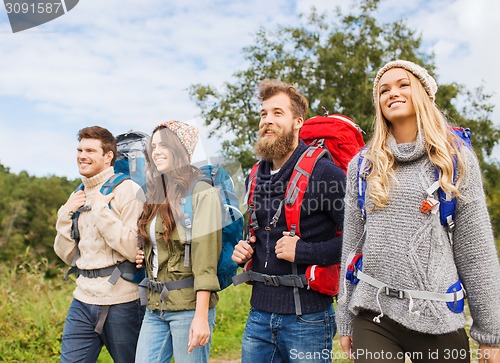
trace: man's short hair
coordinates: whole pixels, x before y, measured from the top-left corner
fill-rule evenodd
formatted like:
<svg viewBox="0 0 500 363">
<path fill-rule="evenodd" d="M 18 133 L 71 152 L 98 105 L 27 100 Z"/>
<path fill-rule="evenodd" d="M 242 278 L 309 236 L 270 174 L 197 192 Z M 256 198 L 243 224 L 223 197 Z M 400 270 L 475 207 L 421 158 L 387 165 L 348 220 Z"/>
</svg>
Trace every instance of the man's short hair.
<svg viewBox="0 0 500 363">
<path fill-rule="evenodd" d="M 274 79 L 265 79 L 258 84 L 258 89 L 257 96 L 260 102 L 262 102 L 280 93 L 283 93 L 289 96 L 291 102 L 292 112 L 294 117 L 302 117 L 304 121 L 309 108 L 309 104 L 307 99 L 303 95 L 299 93 L 297 89 L 291 84 Z"/>
<path fill-rule="evenodd" d="M 78 135 L 78 142 L 85 138 L 90 139 L 96 139 L 101 141 L 101 146 L 105 155 L 108 151 L 113 151 L 113 157 L 111 163 L 112 166 L 116 160 L 117 154 L 117 144 L 116 139 L 110 131 L 102 127 L 98 126 L 91 126 L 79 130 Z"/>
</svg>

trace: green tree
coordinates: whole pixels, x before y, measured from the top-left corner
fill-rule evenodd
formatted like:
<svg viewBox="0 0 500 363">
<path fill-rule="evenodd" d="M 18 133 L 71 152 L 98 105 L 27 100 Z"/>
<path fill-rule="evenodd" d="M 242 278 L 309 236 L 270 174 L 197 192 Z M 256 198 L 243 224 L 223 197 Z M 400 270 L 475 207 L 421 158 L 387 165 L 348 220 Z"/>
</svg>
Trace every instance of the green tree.
<svg viewBox="0 0 500 363">
<path fill-rule="evenodd" d="M 48 258 L 50 262 L 59 261 L 53 250 L 53 245 L 55 234 L 55 225 L 57 217 L 57 211 L 61 205 L 65 203 L 68 196 L 76 187 L 77 181 L 70 181 L 66 178 L 52 176 L 48 177 L 38 178 L 30 175 L 24 171 L 18 174 L 11 173 L 9 169 L 0 164 L 0 262 L 16 258 L 29 250 L 32 256 L 37 259 L 42 256 Z"/>
<path fill-rule="evenodd" d="M 422 36 L 407 26 L 404 19 L 383 24 L 374 17 L 380 0 L 352 1 L 352 9 L 345 15 L 339 8 L 331 14 L 319 14 L 313 9 L 305 22 L 295 27 L 278 26 L 275 30 L 262 28 L 255 34 L 255 44 L 242 49 L 248 67 L 234 73 L 232 82 L 225 82 L 220 90 L 211 85 L 194 84 L 189 88 L 190 95 L 200 110 L 201 116 L 211 131 L 208 137 L 222 137 L 222 153 L 240 162 L 244 170 L 248 170 L 254 163 L 253 145 L 256 141 L 259 119 L 259 105 L 254 96 L 258 82 L 266 78 L 275 78 L 295 84 L 308 99 L 311 107 L 308 117 L 323 113 L 322 105 L 332 113 L 342 113 L 350 116 L 367 132 L 366 138 L 370 137 L 373 117 L 372 94 L 372 83 L 376 71 L 388 61 L 400 58 L 414 61 L 430 71 L 438 79 L 432 55 L 422 50 Z M 487 160 L 494 146 L 499 142 L 500 132 L 491 119 L 493 108 L 489 101 L 491 97 L 482 87 L 472 91 L 466 89 L 462 84 L 440 84 L 436 103 L 448 115 L 450 122 L 470 128 L 473 132 L 473 143 L 480 160 L 485 179 L 486 190 L 489 196 L 499 187 L 495 183 L 499 165 Z"/>
</svg>

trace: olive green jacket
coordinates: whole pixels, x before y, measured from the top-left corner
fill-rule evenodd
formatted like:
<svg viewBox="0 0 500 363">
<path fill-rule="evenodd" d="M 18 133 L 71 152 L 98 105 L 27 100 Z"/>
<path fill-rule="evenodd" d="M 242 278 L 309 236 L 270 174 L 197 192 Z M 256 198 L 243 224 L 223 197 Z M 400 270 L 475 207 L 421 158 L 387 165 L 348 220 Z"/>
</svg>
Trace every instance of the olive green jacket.
<svg viewBox="0 0 500 363">
<path fill-rule="evenodd" d="M 166 298 L 161 303 L 160 293 L 149 291 L 149 298 L 148 309 L 153 310 L 167 310 L 171 311 L 194 310 L 196 306 L 196 291 L 201 290 L 213 291 L 210 301 L 210 307 L 215 306 L 218 300 L 216 292 L 220 290 L 217 274 L 217 267 L 218 259 L 222 249 L 221 212 L 219 197 L 217 190 L 205 182 L 199 182 L 194 186 L 192 202 L 193 211 L 191 251 L 189 268 L 184 266 L 186 236 L 185 230 L 179 221 L 176 227 L 169 237 L 165 247 L 164 230 L 160 217 L 156 219 L 155 231 L 158 250 L 158 274 L 157 281 L 163 282 L 179 280 L 194 276 L 194 287 L 185 288 L 177 290 L 171 290 Z M 151 243 L 145 247 L 145 258 L 148 277 L 153 280 L 152 268 L 153 256 Z"/>
</svg>

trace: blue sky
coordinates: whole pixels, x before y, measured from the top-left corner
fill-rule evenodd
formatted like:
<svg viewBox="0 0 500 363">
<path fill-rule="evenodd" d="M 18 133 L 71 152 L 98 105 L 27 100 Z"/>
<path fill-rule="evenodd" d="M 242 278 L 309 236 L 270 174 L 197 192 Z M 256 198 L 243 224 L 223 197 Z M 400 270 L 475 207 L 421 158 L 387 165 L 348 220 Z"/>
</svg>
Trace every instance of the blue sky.
<svg viewBox="0 0 500 363">
<path fill-rule="evenodd" d="M 177 2 L 160 0 L 81 0 L 73 10 L 53 21 L 27 31 L 12 34 L 4 8 L 0 7 L 0 162 L 15 172 L 23 170 L 38 176 L 57 175 L 72 178 L 78 177 L 75 159 L 77 142 L 76 133 L 82 127 L 98 124 L 116 133 L 134 129 L 150 132 L 158 122 L 176 119 L 201 125 L 197 109 L 188 96 L 187 88 L 195 83 L 219 86 L 231 79 L 232 74 L 244 65 L 242 48 L 253 43 L 254 35 L 260 27 L 273 28 L 277 25 L 293 25 L 299 22 L 297 14 L 309 11 L 313 4 L 320 10 L 333 9 L 336 5 L 349 6 L 349 2 L 342 0 L 217 0 L 213 1 L 183 0 Z M 435 53 L 439 83 L 459 82 L 472 89 L 483 84 L 487 92 L 494 93 L 495 121 L 500 126 L 500 72 L 495 70 L 500 56 L 498 45 L 500 2 L 496 0 L 410 0 L 406 1 L 382 0 L 379 13 L 380 20 L 385 21 L 406 17 L 409 27 L 422 34 L 426 51 Z M 196 161 L 216 154 L 219 141 L 206 139 L 206 131 L 201 129 L 202 140 L 195 154 Z M 496 147 L 495 155 L 500 161 L 500 148 Z"/>
</svg>

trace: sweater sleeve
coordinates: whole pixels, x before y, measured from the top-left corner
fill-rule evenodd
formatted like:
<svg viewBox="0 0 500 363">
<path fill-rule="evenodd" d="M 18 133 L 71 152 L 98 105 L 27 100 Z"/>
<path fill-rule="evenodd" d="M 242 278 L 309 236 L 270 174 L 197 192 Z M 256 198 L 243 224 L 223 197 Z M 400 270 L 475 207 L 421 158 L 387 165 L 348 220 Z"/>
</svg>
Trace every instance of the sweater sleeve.
<svg viewBox="0 0 500 363">
<path fill-rule="evenodd" d="M 337 226 L 341 231 L 344 220 L 344 202 L 346 178 L 342 170 L 329 161 L 321 164 L 320 174 L 318 179 L 311 179 L 308 190 L 319 195 L 317 199 L 321 205 L 321 210 L 326 213 L 328 218 L 331 222 L 332 227 Z M 342 236 L 336 236 L 336 231 L 334 230 L 329 233 L 330 238 L 325 240 L 312 243 L 308 243 L 301 239 L 297 241 L 295 256 L 295 262 L 299 264 L 311 265 L 314 264 L 326 266 L 340 263 L 340 258 L 342 246 Z"/>
<path fill-rule="evenodd" d="M 352 336 L 352 322 L 354 315 L 349 310 L 349 302 L 354 286 L 345 280 L 346 265 L 351 261 L 347 261 L 348 256 L 353 252 L 360 254 L 363 240 L 364 223 L 361 211 L 358 205 L 357 196 L 357 166 L 359 155 L 349 163 L 347 174 L 347 183 L 345 199 L 345 212 L 343 237 L 340 290 L 336 315 L 337 327 L 339 336 Z"/>
<path fill-rule="evenodd" d="M 457 198 L 456 216 L 455 220 L 456 226 L 453 236 L 453 245 L 456 265 L 460 276 L 467 292 L 469 307 L 473 321 L 470 331 L 471 336 L 481 344 L 492 346 L 500 346 L 500 267 L 484 193 L 479 165 L 474 153 L 468 149 L 465 150 L 467 169 L 463 183 L 458 187 L 462 197 Z"/>
<path fill-rule="evenodd" d="M 68 211 L 64 206 L 61 206 L 57 214 L 56 230 L 57 234 L 56 235 L 54 245 L 54 250 L 59 257 L 68 265 L 70 266 L 76 251 L 76 246 L 75 242 L 71 237 L 71 228 L 72 222 L 69 209 Z"/>
<path fill-rule="evenodd" d="M 203 182 L 200 182 L 195 186 L 193 200 L 193 218 L 192 261 L 192 271 L 195 279 L 194 286 L 195 291 L 201 290 L 216 291 L 220 290 L 217 274 L 217 265 L 222 246 L 221 223 L 221 207 L 218 193 L 216 189 Z"/>
<path fill-rule="evenodd" d="M 93 205 L 91 211 L 95 225 L 99 232 L 103 237 L 109 247 L 116 251 L 131 262 L 135 262 L 136 251 L 137 247 L 137 221 L 143 209 L 144 195 L 141 188 L 135 183 L 131 181 L 123 181 L 113 192 L 115 196 L 111 201 L 111 209 L 105 203 L 97 203 Z"/>
</svg>

